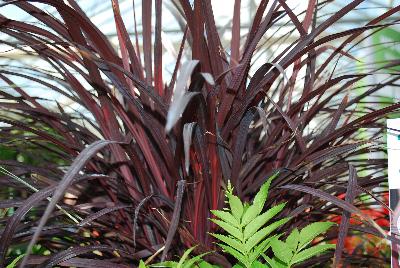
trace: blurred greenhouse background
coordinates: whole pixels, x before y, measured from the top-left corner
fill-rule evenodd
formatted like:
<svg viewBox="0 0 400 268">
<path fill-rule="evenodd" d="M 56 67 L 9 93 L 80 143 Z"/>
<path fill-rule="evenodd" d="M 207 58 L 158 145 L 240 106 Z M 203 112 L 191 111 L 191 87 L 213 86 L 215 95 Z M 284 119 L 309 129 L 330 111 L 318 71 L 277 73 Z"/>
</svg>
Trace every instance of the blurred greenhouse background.
<svg viewBox="0 0 400 268">
<path fill-rule="evenodd" d="M 358 61 L 343 55 L 336 68 L 338 74 L 345 67 L 346 70 L 358 68 L 365 69 L 372 68 L 385 60 L 399 58 L 400 48 L 399 50 L 400 32 L 392 27 L 374 35 L 373 38 L 367 38 L 355 49 L 349 51 Z M 184 23 L 179 13 L 182 13 L 181 8 L 176 0 L 163 1 L 162 25 L 163 59 L 163 76 L 167 82 L 173 71 L 175 62 L 184 30 Z M 286 21 L 273 25 L 272 30 L 274 34 L 272 38 L 267 34 L 263 36 L 258 51 L 252 63 L 252 69 L 256 70 L 260 65 L 273 58 L 283 51 L 299 34 L 287 17 Z M 345 16 L 321 35 L 324 36 L 347 29 L 364 25 L 370 21 L 377 15 L 394 6 L 399 4 L 400 0 L 368 0 L 363 3 L 354 11 Z M 92 21 L 97 26 L 103 31 L 118 51 L 118 39 L 110 1 L 104 0 L 78 0 L 79 5 Z M 25 66 L 46 69 L 46 63 L 41 61 L 35 56 L 30 55 L 31 51 L 27 48 L 21 47 L 17 50 L 7 45 L 7 42 L 16 42 L 0 32 L 0 39 L 8 41 L 0 43 L 0 65 L 5 66 L 21 67 L 22 62 Z M 219 19 L 216 22 L 223 47 L 224 53 L 230 54 L 229 47 L 234 6 L 234 0 L 223 1 L 213 0 L 212 3 L 215 17 Z M 138 34 L 138 42 L 141 50 L 142 17 L 142 1 L 133 0 L 135 9 L 132 8 L 132 0 L 119 0 L 120 10 L 126 26 L 131 36 L 133 42 L 135 42 L 135 30 Z M 241 36 L 248 32 L 252 18 L 260 1 L 254 0 L 241 0 Z M 25 13 L 15 6 L 7 5 L 0 8 L 0 14 L 11 19 L 19 20 L 36 24 L 41 24 L 30 14 Z M 306 8 L 307 1 L 289 0 L 288 5 L 299 13 Z M 44 10 L 51 16 L 57 16 L 55 9 L 40 3 L 36 5 Z M 338 10 L 347 4 L 347 0 L 327 1 Z M 400 93 L 393 90 L 386 89 L 384 93 L 390 98 L 399 99 Z M 37 95 L 42 97 L 45 92 L 40 89 L 40 85 L 29 85 Z M 68 101 L 61 96 L 52 96 L 44 95 L 48 98 L 56 97 L 60 103 L 68 106 Z M 317 24 L 321 23 L 328 16 L 333 14 L 325 14 L 321 13 L 318 17 Z M 400 14 L 393 16 L 393 20 L 400 19 Z M 154 25 L 155 21 L 153 12 L 152 25 Z M 137 22 L 135 27 L 135 17 Z M 188 54 L 190 50 L 185 50 Z"/>
</svg>

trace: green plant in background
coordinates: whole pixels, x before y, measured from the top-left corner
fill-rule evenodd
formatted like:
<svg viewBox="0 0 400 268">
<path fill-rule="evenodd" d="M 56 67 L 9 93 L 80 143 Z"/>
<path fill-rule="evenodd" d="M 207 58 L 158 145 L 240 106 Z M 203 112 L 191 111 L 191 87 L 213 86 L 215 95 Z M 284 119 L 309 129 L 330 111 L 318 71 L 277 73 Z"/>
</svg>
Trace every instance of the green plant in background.
<svg viewBox="0 0 400 268">
<path fill-rule="evenodd" d="M 13 268 L 17 267 L 17 264 L 20 260 L 21 259 L 27 254 L 23 254 L 19 256 L 14 259 L 10 264 L 5 267 L 8 268 Z"/>
<path fill-rule="evenodd" d="M 258 259 L 270 246 L 271 239 L 278 237 L 276 236 L 269 237 L 269 235 L 279 227 L 288 222 L 289 218 L 284 218 L 265 225 L 284 208 L 285 203 L 277 205 L 262 213 L 263 208 L 268 195 L 268 192 L 271 182 L 278 174 L 274 174 L 267 182 L 263 184 L 261 188 L 255 197 L 252 205 L 245 203 L 243 204 L 239 198 L 233 194 L 233 188 L 229 182 L 227 186 L 226 195 L 230 208 L 229 210 L 214 210 L 210 211 L 219 219 L 212 219 L 210 220 L 226 231 L 228 235 L 212 233 L 210 234 L 222 242 L 218 244 L 221 248 L 235 258 L 245 267 L 251 267 Z"/>
<path fill-rule="evenodd" d="M 379 31 L 375 33 L 371 36 L 373 53 L 375 62 L 379 67 L 385 67 L 385 62 L 388 62 L 392 60 L 398 59 L 400 56 L 400 52 L 397 46 L 400 39 L 400 32 L 393 28 L 387 28 Z M 400 71 L 400 66 L 390 66 L 390 70 Z"/>
<path fill-rule="evenodd" d="M 139 264 L 139 268 L 156 267 L 182 268 L 193 268 L 191 267 L 207 268 L 220 267 L 218 266 L 212 265 L 202 259 L 202 257 L 203 257 L 209 253 L 204 253 L 190 258 L 190 253 L 194 250 L 196 246 L 195 246 L 186 250 L 178 262 L 172 261 L 167 261 L 154 264 L 148 266 L 141 260 Z"/>
<path fill-rule="evenodd" d="M 292 230 L 291 234 L 287 237 L 285 242 L 277 238 L 276 238 L 271 241 L 271 247 L 275 257 L 272 259 L 267 256 L 263 255 L 264 258 L 269 265 L 274 268 L 277 267 L 283 267 L 287 268 L 291 267 L 295 264 L 302 262 L 329 249 L 333 249 L 337 246 L 333 244 L 320 244 L 310 247 L 308 247 L 315 238 L 328 230 L 335 223 L 327 222 L 317 222 L 306 226 L 300 231 L 296 228 Z"/>
<path fill-rule="evenodd" d="M 265 267 L 259 260 L 260 256 L 263 256 L 269 266 L 273 268 L 278 267 L 290 267 L 294 264 L 301 262 L 329 249 L 335 248 L 334 244 L 321 244 L 307 248 L 310 243 L 318 236 L 328 230 L 334 224 L 330 222 L 319 222 L 313 223 L 303 228 L 300 233 L 296 227 L 287 238 L 285 243 L 279 239 L 282 233 L 271 236 L 269 235 L 291 219 L 286 217 L 266 225 L 270 220 L 283 210 L 285 203 L 274 206 L 263 213 L 262 212 L 268 196 L 268 191 L 271 183 L 278 173 L 272 176 L 264 183 L 254 199 L 252 205 L 245 203 L 243 204 L 239 198 L 233 194 L 233 187 L 228 183 L 226 194 L 230 208 L 229 210 L 215 210 L 211 211 L 218 219 L 210 219 L 228 233 L 227 235 L 212 233 L 211 235 L 221 241 L 218 245 L 240 262 L 233 267 L 244 267 L 248 268 Z M 271 246 L 275 257 L 271 259 L 264 254 Z"/>
<path fill-rule="evenodd" d="M 274 217 L 284 209 L 285 203 L 276 205 L 262 213 L 268 194 L 269 188 L 273 179 L 277 177 L 278 173 L 276 173 L 267 180 L 261 187 L 254 199 L 251 205 L 247 203 L 243 203 L 238 196 L 233 194 L 233 188 L 229 180 L 225 194 L 229 205 L 229 209 L 210 211 L 219 219 L 209 219 L 223 229 L 228 234 L 226 235 L 215 233 L 210 234 L 223 243 L 217 243 L 221 248 L 236 259 L 239 262 L 232 267 L 237 268 L 259 268 L 263 267 L 280 268 L 289 268 L 329 249 L 334 249 L 336 245 L 332 244 L 319 244 L 314 246 L 308 247 L 314 239 L 329 229 L 335 223 L 327 222 L 316 222 L 308 225 L 300 231 L 295 227 L 285 241 L 278 239 L 284 234 L 281 233 L 270 236 L 270 234 L 289 221 L 289 216 L 265 225 Z M 191 246 L 182 256 L 178 262 L 174 261 L 167 261 L 146 266 L 144 262 L 140 261 L 139 268 L 154 267 L 187 268 L 196 267 L 205 268 L 220 267 L 215 265 L 210 264 L 202 259 L 208 252 L 196 256 L 190 259 L 189 255 L 196 248 Z M 272 248 L 273 258 L 266 256 L 268 248 Z M 262 255 L 267 264 L 262 264 L 259 260 Z"/>
</svg>

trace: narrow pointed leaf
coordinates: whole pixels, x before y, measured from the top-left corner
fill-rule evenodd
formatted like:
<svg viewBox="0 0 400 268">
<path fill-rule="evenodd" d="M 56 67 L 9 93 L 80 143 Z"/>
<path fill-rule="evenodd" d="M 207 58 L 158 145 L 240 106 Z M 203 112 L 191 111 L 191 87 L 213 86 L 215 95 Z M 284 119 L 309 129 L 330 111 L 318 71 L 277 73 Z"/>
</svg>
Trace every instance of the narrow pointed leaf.
<svg viewBox="0 0 400 268">
<path fill-rule="evenodd" d="M 24 266 L 28 258 L 33 247 L 36 243 L 39 237 L 42 230 L 55 206 L 71 183 L 74 178 L 78 173 L 85 165 L 90 158 L 99 150 L 108 145 L 117 142 L 106 140 L 100 140 L 93 143 L 82 151 L 74 161 L 54 192 L 53 196 L 41 218 L 38 226 L 33 236 L 28 245 L 27 254 L 22 261 L 21 266 Z"/>
<path fill-rule="evenodd" d="M 162 262 L 150 265 L 150 267 L 164 267 L 173 268 L 177 268 L 178 262 L 172 261 L 165 261 L 163 262 Z"/>
<path fill-rule="evenodd" d="M 197 247 L 195 246 L 190 248 L 186 250 L 185 251 L 183 255 L 182 255 L 177 265 L 178 268 L 179 266 L 179 268 L 183 266 L 183 264 L 189 256 L 192 251 Z"/>
<path fill-rule="evenodd" d="M 269 190 L 272 180 L 274 180 L 279 174 L 279 172 L 277 172 L 271 176 L 261 187 L 259 191 L 254 198 L 253 203 L 254 204 L 259 204 L 259 206 L 263 207 L 265 202 L 267 199 Z"/>
<path fill-rule="evenodd" d="M 196 92 L 187 92 L 187 84 L 192 73 L 195 68 L 199 62 L 198 60 L 192 60 L 185 63 L 181 68 L 179 76 L 176 82 L 176 85 L 172 97 L 172 102 L 168 110 L 166 126 L 166 132 L 169 132 L 176 123 L 182 114 L 190 100 L 196 95 L 200 93 Z"/>
<path fill-rule="evenodd" d="M 310 258 L 318 254 L 325 252 L 327 250 L 336 248 L 334 244 L 328 244 L 326 245 L 317 245 L 306 249 L 300 252 L 293 257 L 292 262 L 294 264 L 301 262 Z"/>
<path fill-rule="evenodd" d="M 243 235 L 241 231 L 235 227 L 223 221 L 214 219 L 212 219 L 210 220 L 219 226 L 224 230 L 230 234 L 231 235 L 235 237 L 240 240 L 244 239 L 243 238 Z"/>
<path fill-rule="evenodd" d="M 230 224 L 235 227 L 238 228 L 240 227 L 240 221 L 235 218 L 231 213 L 225 211 L 215 210 L 211 210 L 212 215 L 213 214 L 222 220 L 229 224 Z"/>
<path fill-rule="evenodd" d="M 237 239 L 227 236 L 224 235 L 211 233 L 212 236 L 216 238 L 222 242 L 223 242 L 229 246 L 236 249 L 237 250 L 243 254 L 245 254 L 244 248 L 242 244 Z"/>
<path fill-rule="evenodd" d="M 256 217 L 253 221 L 245 227 L 244 232 L 244 239 L 248 239 L 249 238 L 255 233 L 271 219 L 280 212 L 281 212 L 285 205 L 285 203 L 283 203 L 273 207 L 267 211 L 260 215 Z"/>
<path fill-rule="evenodd" d="M 195 266 L 196 263 L 196 267 L 200 261 L 201 262 L 203 257 L 209 253 L 207 252 L 208 253 L 204 253 L 196 256 L 190 259 L 183 264 L 182 268 L 191 268 Z"/>
<path fill-rule="evenodd" d="M 271 245 L 270 243 L 272 239 L 274 239 L 278 237 L 280 237 L 276 235 L 265 239 L 255 247 L 254 248 L 249 254 L 249 261 L 252 262 L 256 260 L 265 252 L 266 252 Z"/>
<path fill-rule="evenodd" d="M 288 245 L 282 241 L 278 239 L 275 239 L 271 241 L 271 247 L 273 252 L 275 256 L 285 263 L 289 263 L 292 257 L 293 257 L 293 253 Z"/>
<path fill-rule="evenodd" d="M 267 182 L 265 182 L 257 193 L 253 201 L 253 205 L 248 208 L 244 214 L 242 220 L 242 224 L 243 226 L 247 225 L 250 221 L 254 220 L 255 217 L 259 215 L 263 208 L 268 195 L 269 188 L 272 181 L 274 179 L 280 174 L 276 173 L 270 177 Z"/>
<path fill-rule="evenodd" d="M 239 221 L 241 220 L 243 213 L 243 209 L 244 211 L 243 205 L 241 201 L 237 196 L 230 194 L 228 194 L 228 196 L 231 212 L 234 217 Z"/>
<path fill-rule="evenodd" d="M 287 238 L 286 241 L 286 245 L 293 251 L 295 251 L 297 248 L 299 242 L 300 234 L 297 228 L 294 228 L 290 234 Z"/>
<path fill-rule="evenodd" d="M 245 246 L 247 251 L 249 252 L 252 249 L 261 241 L 268 235 L 270 234 L 282 225 L 288 222 L 289 220 L 288 218 L 284 218 L 269 225 L 270 226 L 265 227 L 252 235 L 246 242 Z"/>
<path fill-rule="evenodd" d="M 315 238 L 325 232 L 335 224 L 331 222 L 316 222 L 308 225 L 301 230 L 299 236 L 299 249 L 303 248 L 307 245 Z"/>
<path fill-rule="evenodd" d="M 165 243 L 165 247 L 163 251 L 163 253 L 161 257 L 161 261 L 164 261 L 171 245 L 179 224 L 179 220 L 181 215 L 182 203 L 186 182 L 185 180 L 179 180 L 178 183 L 176 197 L 173 214 L 172 216 L 171 223 L 168 230 L 167 238 Z"/>
<path fill-rule="evenodd" d="M 222 249 L 231 255 L 235 258 L 240 262 L 241 262 L 246 265 L 248 263 L 247 260 L 244 255 L 243 255 L 239 252 L 233 248 L 229 246 L 227 246 L 223 244 L 218 244 Z"/>
<path fill-rule="evenodd" d="M 185 168 L 187 175 L 189 172 L 189 167 L 190 155 L 189 155 L 191 143 L 192 143 L 193 129 L 197 123 L 193 122 L 192 123 L 188 123 L 184 125 L 183 132 L 184 151 L 185 163 Z"/>
</svg>

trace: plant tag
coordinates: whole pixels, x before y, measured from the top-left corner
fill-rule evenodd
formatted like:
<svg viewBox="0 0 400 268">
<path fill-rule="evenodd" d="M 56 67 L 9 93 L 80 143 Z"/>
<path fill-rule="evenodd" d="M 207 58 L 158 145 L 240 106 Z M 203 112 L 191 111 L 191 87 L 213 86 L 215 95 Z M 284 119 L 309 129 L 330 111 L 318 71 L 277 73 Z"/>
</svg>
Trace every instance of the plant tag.
<svg viewBox="0 0 400 268">
<path fill-rule="evenodd" d="M 387 119 L 387 142 L 388 164 L 388 173 L 389 195 L 389 205 L 393 213 L 390 219 L 390 231 L 393 236 L 397 238 L 400 238 L 400 179 L 400 118 L 396 119 Z M 399 262 L 400 244 L 392 242 L 392 248 L 391 267 L 399 267 Z"/>
<path fill-rule="evenodd" d="M 400 189 L 400 118 L 396 119 L 387 119 L 387 138 L 388 168 L 388 180 L 390 189 Z"/>
</svg>

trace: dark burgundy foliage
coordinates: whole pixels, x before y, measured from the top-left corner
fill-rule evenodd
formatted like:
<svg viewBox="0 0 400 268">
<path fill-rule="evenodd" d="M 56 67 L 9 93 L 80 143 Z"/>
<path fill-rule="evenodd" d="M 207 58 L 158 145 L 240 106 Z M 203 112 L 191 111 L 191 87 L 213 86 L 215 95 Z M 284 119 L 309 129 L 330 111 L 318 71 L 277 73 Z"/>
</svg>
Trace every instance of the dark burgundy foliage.
<svg viewBox="0 0 400 268">
<path fill-rule="evenodd" d="M 280 170 L 279 176 L 273 181 L 267 206 L 287 201 L 287 208 L 281 216 L 295 216 L 281 231 L 342 215 L 340 225 L 328 233 L 326 240 L 338 239 L 336 256 L 350 263 L 368 262 L 373 267 L 379 267 L 389 260 L 362 253 L 350 254 L 344 250 L 344 238 L 364 232 L 384 237 L 388 230 L 364 211 L 374 205 L 382 206 L 386 177 L 384 172 L 386 164 L 382 137 L 385 129 L 385 117 L 399 111 L 400 103 L 379 103 L 369 97 L 386 88 L 399 86 L 398 61 L 388 61 L 378 69 L 336 69 L 341 58 L 356 62 L 351 50 L 373 33 L 397 23 L 393 15 L 400 11 L 400 6 L 387 10 L 365 25 L 326 35 L 327 29 L 360 6 L 362 0 L 348 1 L 340 10 L 329 1 L 309 0 L 308 9 L 297 15 L 284 0 L 262 0 L 245 37 L 240 32 L 240 1 L 234 1 L 231 48 L 222 46 L 210 0 L 183 0 L 171 2 L 182 27 L 182 40 L 171 81 L 162 77 L 163 64 L 161 39 L 163 0 L 142 1 L 142 36 L 131 36 L 125 26 L 117 0 L 111 0 L 119 45 L 116 51 L 101 30 L 94 25 L 74 0 L 6 1 L 34 16 L 41 24 L 35 24 L 0 16 L 0 31 L 11 38 L 0 42 L 46 62 L 53 72 L 27 66 L 0 66 L 0 80 L 16 93 L 0 90 L 1 150 L 10 154 L 8 158 L 1 158 L 0 165 L 40 191 L 36 191 L 7 175 L 0 176 L 0 209 L 9 208 L 8 214 L 0 219 L 0 268 L 11 262 L 15 248 L 39 245 L 48 251 L 47 255 L 33 252 L 25 261 L 28 266 L 129 267 L 151 256 L 165 244 L 166 251 L 155 256 L 155 260 L 174 258 L 190 246 L 199 245 L 194 252 L 199 254 L 216 248 L 207 232 L 215 232 L 217 227 L 209 221 L 210 210 L 224 207 L 223 189 L 230 178 L 239 197 L 249 201 L 269 176 Z M 274 25 L 288 21 L 291 31 L 282 53 L 254 69 L 255 54 L 263 48 L 262 36 L 274 36 Z M 68 110 L 56 100 L 48 101 L 46 96 L 31 96 L 27 81 L 62 95 L 74 105 Z M 329 252 L 304 264 L 321 266 L 332 260 L 334 252 Z M 209 256 L 210 260 L 228 267 L 230 260 L 220 252 Z M 52 16 L 37 7 L 38 2 L 55 8 L 58 15 Z M 387 75 L 375 85 L 366 79 L 378 73 Z M 329 9 L 331 16 L 316 20 L 319 11 Z M 366 202 L 359 199 L 361 193 L 375 196 Z M 357 226 L 350 224 L 350 218 L 360 219 Z M 153 26 L 151 16 L 154 12 L 156 20 Z M 172 130 L 165 131 L 168 120 Z M 185 58 L 191 54 L 192 62 Z"/>
</svg>

